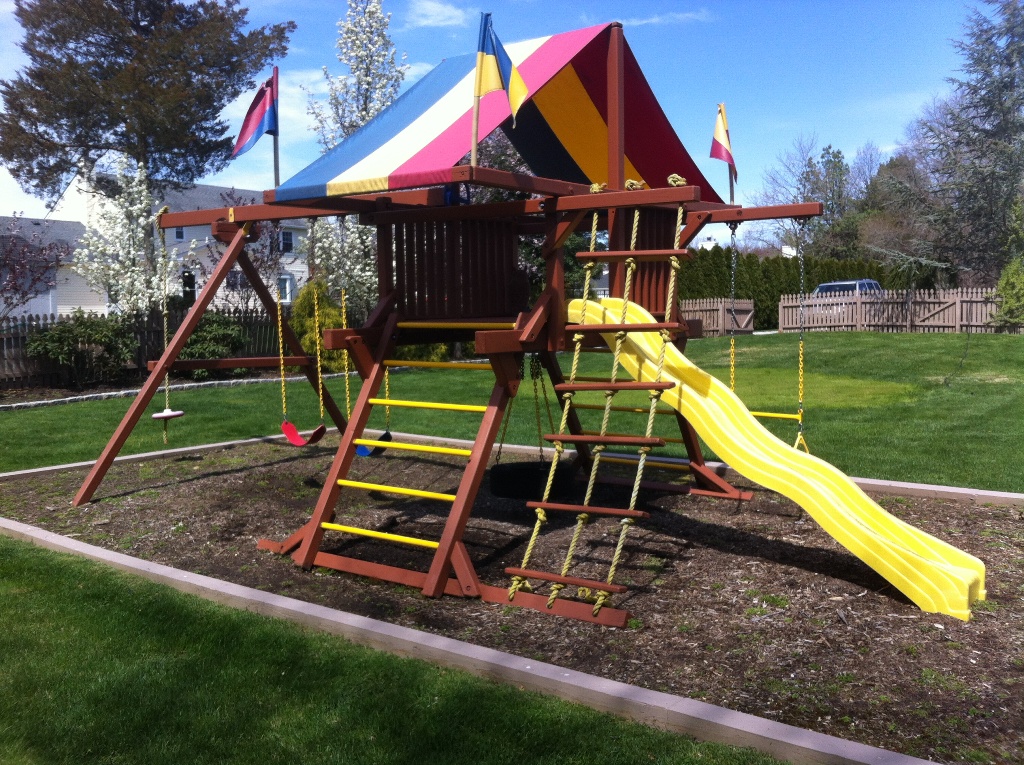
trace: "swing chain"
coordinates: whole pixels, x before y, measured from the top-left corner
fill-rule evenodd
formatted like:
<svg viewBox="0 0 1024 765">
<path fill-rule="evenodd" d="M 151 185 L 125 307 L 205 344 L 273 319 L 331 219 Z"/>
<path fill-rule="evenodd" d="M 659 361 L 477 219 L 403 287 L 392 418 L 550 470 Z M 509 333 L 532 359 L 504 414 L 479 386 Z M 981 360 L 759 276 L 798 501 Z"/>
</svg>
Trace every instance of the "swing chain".
<svg viewBox="0 0 1024 765">
<path fill-rule="evenodd" d="M 730 272 L 730 302 L 731 300 L 729 329 L 730 343 L 730 390 L 735 392 L 735 369 L 736 365 L 735 330 L 737 325 L 736 316 L 736 302 L 738 262 L 736 240 L 736 231 L 739 225 L 737 221 L 728 224 L 731 233 L 730 240 L 731 265 Z"/>
<path fill-rule="evenodd" d="M 313 290 L 314 310 L 314 324 L 316 351 L 316 360 L 318 391 L 319 411 L 321 424 L 325 419 L 324 394 L 324 386 L 322 370 L 322 356 L 321 345 L 322 335 L 320 327 L 320 314 L 317 284 L 314 282 L 312 286 Z"/>
<path fill-rule="evenodd" d="M 278 287 L 276 295 L 277 323 L 279 350 L 279 363 L 280 381 L 282 401 L 282 412 L 284 421 L 287 421 L 287 401 L 284 350 L 283 343 L 283 312 L 280 288 Z"/>
</svg>

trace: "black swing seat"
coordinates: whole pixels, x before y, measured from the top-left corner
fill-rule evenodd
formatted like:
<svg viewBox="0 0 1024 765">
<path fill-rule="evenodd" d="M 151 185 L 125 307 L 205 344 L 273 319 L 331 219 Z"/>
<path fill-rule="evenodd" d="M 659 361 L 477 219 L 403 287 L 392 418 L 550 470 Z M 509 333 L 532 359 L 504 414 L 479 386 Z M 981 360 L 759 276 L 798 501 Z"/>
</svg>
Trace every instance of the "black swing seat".
<svg viewBox="0 0 1024 765">
<path fill-rule="evenodd" d="M 326 433 L 327 429 L 325 424 L 321 423 L 317 428 L 312 431 L 308 438 L 304 438 L 298 431 L 295 425 L 288 420 L 284 420 L 281 426 L 281 430 L 290 444 L 299 447 L 307 446 L 315 444 L 321 440 Z"/>
</svg>

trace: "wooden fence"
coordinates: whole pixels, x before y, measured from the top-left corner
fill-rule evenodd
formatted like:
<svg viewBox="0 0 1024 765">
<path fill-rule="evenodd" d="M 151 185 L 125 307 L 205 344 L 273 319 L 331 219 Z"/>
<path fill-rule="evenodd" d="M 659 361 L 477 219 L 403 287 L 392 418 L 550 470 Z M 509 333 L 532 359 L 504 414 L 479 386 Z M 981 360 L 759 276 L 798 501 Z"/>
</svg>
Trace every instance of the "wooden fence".
<svg viewBox="0 0 1024 765">
<path fill-rule="evenodd" d="M 680 301 L 681 319 L 697 319 L 702 322 L 704 336 L 724 336 L 729 334 L 733 304 L 729 298 L 687 299 Z M 735 334 L 749 334 L 753 332 L 754 320 L 754 301 L 736 299 L 735 304 L 735 324 L 733 328 Z"/>
<path fill-rule="evenodd" d="M 806 296 L 804 304 L 804 326 L 811 331 L 852 331 L 950 333 L 958 332 L 991 333 L 997 330 L 989 323 L 995 311 L 994 290 L 982 288 L 960 288 L 945 290 L 887 291 L 875 295 L 831 294 L 826 297 Z M 779 330 L 785 332 L 798 331 L 800 324 L 800 295 L 782 295 L 779 306 Z"/>
<path fill-rule="evenodd" d="M 39 386 L 56 386 L 62 384 L 62 370 L 57 363 L 29 357 L 25 351 L 25 346 L 32 335 L 71 317 L 62 315 L 24 315 L 0 320 L 0 388 L 19 388 Z M 277 323 L 262 311 L 242 310 L 222 310 L 217 312 L 228 316 L 240 323 L 246 331 L 247 344 L 237 355 L 244 357 L 277 355 Z M 136 322 L 135 333 L 139 344 L 134 363 L 129 371 L 130 377 L 140 380 L 147 376 L 146 362 L 160 358 L 164 347 L 162 314 L 154 312 L 147 317 Z M 185 311 L 171 313 L 169 323 L 172 334 L 184 319 Z"/>
</svg>

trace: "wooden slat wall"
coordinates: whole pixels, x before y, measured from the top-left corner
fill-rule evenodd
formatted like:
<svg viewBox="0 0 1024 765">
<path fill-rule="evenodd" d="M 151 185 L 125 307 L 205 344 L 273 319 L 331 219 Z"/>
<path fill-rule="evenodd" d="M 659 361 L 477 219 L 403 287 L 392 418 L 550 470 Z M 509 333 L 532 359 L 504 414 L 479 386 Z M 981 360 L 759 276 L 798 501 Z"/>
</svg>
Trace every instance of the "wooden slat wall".
<svg viewBox="0 0 1024 765">
<path fill-rule="evenodd" d="M 419 320 L 495 317 L 512 317 L 526 308 L 525 274 L 518 266 L 518 231 L 513 221 L 464 220 L 396 224 L 389 229 L 387 240 L 392 243 L 391 253 L 380 253 L 392 263 L 398 310 L 403 318 Z M 387 292 L 388 284 L 382 279 L 381 293 Z M 380 277 L 388 276 L 387 269 L 379 268 Z"/>
</svg>

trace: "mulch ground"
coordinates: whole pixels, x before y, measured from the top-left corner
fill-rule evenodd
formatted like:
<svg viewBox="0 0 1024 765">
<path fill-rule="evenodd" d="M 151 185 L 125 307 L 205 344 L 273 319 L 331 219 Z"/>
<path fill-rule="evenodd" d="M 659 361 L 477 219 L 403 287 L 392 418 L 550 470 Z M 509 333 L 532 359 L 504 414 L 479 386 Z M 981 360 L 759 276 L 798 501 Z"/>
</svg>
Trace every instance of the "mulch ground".
<svg viewBox="0 0 1024 765">
<path fill-rule="evenodd" d="M 876 497 L 889 512 L 981 558 L 987 565 L 988 601 L 978 606 L 970 623 L 921 611 L 838 544 L 792 502 L 756 487 L 754 500 L 744 503 L 668 494 L 641 496 L 642 506 L 653 514 L 632 529 L 616 579 L 631 588 L 613 602 L 634 614 L 628 629 L 605 628 L 519 608 L 450 597 L 430 600 L 411 589 L 323 570 L 303 571 L 288 559 L 255 549 L 259 538 L 283 539 L 308 519 L 338 442 L 330 436 L 317 446 L 299 450 L 269 442 L 114 466 L 89 506 L 73 508 L 69 505 L 86 471 L 0 480 L 0 515 L 148 560 L 646 687 L 692 698 L 884 748 L 944 762 L 1024 762 L 1024 522 L 1019 508 L 892 496 Z M 485 484 L 464 537 L 483 582 L 506 586 L 505 566 L 519 566 L 534 520 L 522 501 L 492 497 Z M 337 511 L 340 523 L 438 539 L 447 505 L 389 495 L 345 491 Z M 392 452 L 356 461 L 353 479 L 454 492 L 463 462 L 402 456 Z M 603 579 L 619 532 L 613 519 L 592 523 L 578 549 L 576 575 Z M 426 571 L 431 553 L 335 535 L 324 549 Z M 557 572 L 572 532 L 572 519 L 552 519 L 530 566 Z"/>
</svg>

